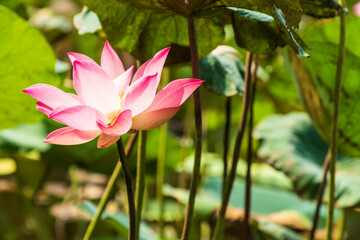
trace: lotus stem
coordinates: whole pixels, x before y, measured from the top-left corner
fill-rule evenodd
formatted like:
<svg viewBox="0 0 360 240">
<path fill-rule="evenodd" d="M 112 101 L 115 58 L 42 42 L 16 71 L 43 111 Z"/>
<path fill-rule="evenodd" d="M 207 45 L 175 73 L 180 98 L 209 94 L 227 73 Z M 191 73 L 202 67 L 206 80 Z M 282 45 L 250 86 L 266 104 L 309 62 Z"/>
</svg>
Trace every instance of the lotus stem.
<svg viewBox="0 0 360 240">
<path fill-rule="evenodd" d="M 248 110 L 251 91 L 250 93 L 251 66 L 253 54 L 248 51 L 246 58 L 245 84 L 244 88 L 241 118 L 240 121 L 236 138 L 234 149 L 232 164 L 226 183 L 222 202 L 218 218 L 216 222 L 215 230 L 212 239 L 215 240 L 219 240 L 223 239 L 224 230 L 225 222 L 225 217 L 227 206 L 229 201 L 232 188 L 235 179 L 236 171 L 237 164 L 240 156 L 240 151 L 245 129 Z"/>
<path fill-rule="evenodd" d="M 335 82 L 334 99 L 333 105 L 334 109 L 331 123 L 332 129 L 331 141 L 330 145 L 331 153 L 330 166 L 329 191 L 328 214 L 326 227 L 327 231 L 327 239 L 332 240 L 333 218 L 335 199 L 335 176 L 336 164 L 337 152 L 338 130 L 338 121 L 340 102 L 341 84 L 342 78 L 343 66 L 345 55 L 345 48 L 346 26 L 346 1 L 344 0 L 342 2 L 342 7 L 339 9 L 340 13 L 340 36 L 338 58 L 337 65 Z"/>
<path fill-rule="evenodd" d="M 226 97 L 225 110 L 225 115 L 226 119 L 225 126 L 224 132 L 225 131 L 224 135 L 223 144 L 224 151 L 223 152 L 223 178 L 222 193 L 224 194 L 226 180 L 227 176 L 228 168 L 228 159 L 229 143 L 229 139 L 231 123 L 231 97 Z"/>
<path fill-rule="evenodd" d="M 139 238 L 140 225 L 143 200 L 145 187 L 145 179 L 146 149 L 146 131 L 139 131 L 138 151 L 137 154 L 137 176 L 136 180 L 135 199 L 136 207 L 135 205 L 136 211 L 136 216 L 135 239 L 138 240 Z"/>
<path fill-rule="evenodd" d="M 183 240 L 188 239 L 188 237 L 194 210 L 195 200 L 198 182 L 199 180 L 201 159 L 202 143 L 202 124 L 201 105 L 200 92 L 199 88 L 194 91 L 193 95 L 194 99 L 195 123 L 195 151 L 193 172 L 191 181 L 189 197 L 183 229 L 181 239 Z M 192 64 L 192 68 L 193 78 L 199 78 L 198 47 L 197 49 L 196 36 L 195 25 L 193 16 L 188 16 L 188 33 L 189 37 L 191 58 Z"/>
<path fill-rule="evenodd" d="M 253 83 L 251 87 L 250 101 L 249 112 L 248 135 L 248 139 L 247 159 L 246 183 L 245 202 L 244 227 L 243 234 L 243 235 L 245 240 L 249 239 L 249 224 L 251 205 L 251 170 L 253 153 L 252 136 L 253 125 L 254 113 L 254 105 L 256 89 L 257 78 L 257 74 L 256 74 L 258 66 L 258 55 L 256 55 L 255 58 L 255 66 L 254 66 L 252 75 L 253 77 Z"/>
<path fill-rule="evenodd" d="M 121 137 L 117 142 L 118 150 L 125 180 L 128 201 L 129 215 L 129 231 L 128 238 L 129 240 L 133 240 L 135 239 L 136 227 L 136 216 L 134 199 L 134 195 L 131 175 L 130 170 L 127 163 L 127 159 Z"/>
<path fill-rule="evenodd" d="M 318 219 L 323 196 L 325 187 L 326 186 L 327 174 L 329 169 L 329 165 L 331 156 L 331 152 L 330 147 L 325 158 L 323 166 L 323 171 L 322 180 L 319 187 L 317 197 L 317 201 L 316 208 L 313 219 L 313 223 L 309 238 L 309 240 L 313 240 L 318 223 Z"/>
<path fill-rule="evenodd" d="M 118 161 L 111 176 L 109 180 L 102 196 L 95 214 L 91 220 L 91 221 L 85 233 L 83 240 L 88 240 L 90 239 L 94 229 L 95 229 L 96 225 L 100 218 L 103 211 L 104 210 L 109 199 L 109 197 L 115 185 L 116 180 L 119 176 L 122 165 L 120 161 Z M 126 150 L 125 150 L 128 156 L 129 156 L 133 148 L 135 140 L 136 140 L 137 136 L 137 134 L 133 134 L 128 141 L 126 146 Z"/>
<path fill-rule="evenodd" d="M 161 126 L 160 127 L 159 142 L 158 157 L 157 164 L 156 189 L 156 193 L 157 199 L 159 206 L 159 216 L 158 224 L 160 233 L 160 237 L 164 237 L 164 213 L 164 198 L 162 190 L 164 184 L 165 170 L 166 149 L 167 143 L 167 138 L 168 124 L 166 123 Z M 163 70 L 162 79 L 162 85 L 165 86 L 169 83 L 170 72 L 168 68 L 164 68 Z"/>
</svg>

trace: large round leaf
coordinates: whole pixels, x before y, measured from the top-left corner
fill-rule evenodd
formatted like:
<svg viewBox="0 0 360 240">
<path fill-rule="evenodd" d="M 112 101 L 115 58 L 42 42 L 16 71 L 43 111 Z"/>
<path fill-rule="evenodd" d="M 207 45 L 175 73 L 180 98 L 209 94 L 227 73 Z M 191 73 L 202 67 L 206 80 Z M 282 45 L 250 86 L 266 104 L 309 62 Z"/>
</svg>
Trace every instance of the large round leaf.
<svg viewBox="0 0 360 240">
<path fill-rule="evenodd" d="M 267 118 L 258 125 L 254 136 L 260 140 L 260 146 L 258 152 L 258 157 L 270 164 L 277 169 L 282 171 L 288 175 L 293 183 L 295 191 L 303 197 L 315 199 L 317 195 L 318 188 L 322 178 L 322 166 L 328 147 L 317 132 L 310 119 L 306 113 L 291 113 L 286 115 L 274 115 Z M 360 204 L 360 193 L 357 188 L 360 184 L 360 159 L 351 158 L 340 154 L 337 159 L 336 184 L 335 198 L 337 207 L 351 207 Z M 327 188 L 326 188 L 323 200 L 328 201 Z"/>
<path fill-rule="evenodd" d="M 55 58 L 51 48 L 42 35 L 36 29 L 32 27 L 24 20 L 19 17 L 14 13 L 4 7 L 0 7 L 0 77 L 1 81 L 0 88 L 0 108 L 2 113 L 0 117 L 1 124 L 0 128 L 10 128 L 18 125 L 22 123 L 36 122 L 40 120 L 43 114 L 35 109 L 35 101 L 29 100 L 32 98 L 21 92 L 21 90 L 33 84 L 41 82 L 41 83 L 58 84 L 58 78 L 54 72 Z"/>
</svg>

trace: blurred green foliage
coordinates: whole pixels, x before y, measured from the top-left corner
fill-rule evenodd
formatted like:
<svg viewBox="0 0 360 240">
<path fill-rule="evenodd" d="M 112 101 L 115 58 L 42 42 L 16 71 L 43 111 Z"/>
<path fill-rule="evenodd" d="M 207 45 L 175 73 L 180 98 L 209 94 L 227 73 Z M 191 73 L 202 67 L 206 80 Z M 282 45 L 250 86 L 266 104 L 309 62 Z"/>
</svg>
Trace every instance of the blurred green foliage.
<svg viewBox="0 0 360 240">
<path fill-rule="evenodd" d="M 61 126 L 35 110 L 35 101 L 20 90 L 36 83 L 49 83 L 72 93 L 71 68 L 65 52 L 81 52 L 99 61 L 105 38 L 116 47 L 126 66 L 149 59 L 157 51 L 168 46 L 172 46 L 168 62 L 171 80 L 191 76 L 190 58 L 186 16 L 191 10 L 195 17 L 202 76 L 209 89 L 202 87 L 204 130 L 204 147 L 201 184 L 196 202 L 196 218 L 192 232 L 193 239 L 210 236 L 220 199 L 224 126 L 225 122 L 225 96 L 231 96 L 232 107 L 229 160 L 231 156 L 238 123 L 240 118 L 243 84 L 243 67 L 246 50 L 261 54 L 254 113 L 255 124 L 259 124 L 254 141 L 256 151 L 252 176 L 254 183 L 252 209 L 255 217 L 251 224 L 254 239 L 300 239 L 310 228 L 314 205 L 311 201 L 315 198 L 321 175 L 321 166 L 329 138 L 331 108 L 339 23 L 337 18 L 336 1 L 311 0 L 221 1 L 194 1 L 190 10 L 181 1 L 140 0 L 80 1 L 63 0 L 47 1 L 20 0 L 16 1 L 0 1 L 0 69 L 1 89 L 0 106 L 2 110 L 0 140 L 0 239 L 81 239 L 90 217 L 83 212 L 93 214 L 102 190 L 118 158 L 115 146 L 97 150 L 95 141 L 77 146 L 52 146 L 41 142 L 47 134 Z M 346 208 L 348 222 L 357 222 L 356 213 L 351 207 L 358 205 L 359 197 L 356 187 L 359 180 L 358 159 L 349 156 L 358 156 L 360 140 L 357 133 L 360 48 L 358 42 L 359 19 L 352 14 L 351 7 L 356 1 L 348 1 L 349 9 L 346 56 L 340 120 L 340 155 L 338 160 L 337 187 L 338 207 Z M 188 187 L 193 157 L 193 103 L 190 98 L 169 124 L 165 169 L 165 227 L 167 239 L 176 239 L 180 235 L 188 193 Z M 155 199 L 155 182 L 159 140 L 159 128 L 148 132 L 146 175 L 147 187 L 145 197 L 143 234 L 155 240 L 158 236 L 155 225 L 159 215 L 159 205 Z M 106 213 L 96 230 L 94 239 L 114 239 L 127 234 L 126 199 L 123 180 L 119 179 Z M 241 160 L 237 170 L 237 177 L 230 202 L 234 215 L 228 217 L 227 235 L 232 239 L 240 234 L 244 195 L 244 173 L 246 164 Z M 287 45 L 297 51 L 297 46 L 274 12 L 274 4 L 282 11 L 287 25 L 297 41 L 312 57 L 307 59 L 288 53 L 290 48 L 278 49 Z M 264 16 L 259 11 L 273 17 L 275 21 L 271 22 L 249 16 L 249 12 L 241 14 L 226 7 L 232 7 L 255 11 L 256 16 Z M 230 54 L 208 55 L 220 44 L 233 47 Z M 136 174 L 136 155 L 134 151 L 129 158 L 132 175 Z M 348 224 L 345 229 L 350 236 L 356 233 L 356 228 Z M 319 229 L 324 226 L 326 210 L 322 209 Z M 307 110 L 312 120 L 303 113 L 267 116 Z M 245 141 L 240 155 L 245 158 L 247 145 Z M 55 59 L 62 60 L 55 74 Z M 323 18 L 316 19 L 303 14 Z M 233 225 L 232 218 L 239 225 Z"/>
</svg>

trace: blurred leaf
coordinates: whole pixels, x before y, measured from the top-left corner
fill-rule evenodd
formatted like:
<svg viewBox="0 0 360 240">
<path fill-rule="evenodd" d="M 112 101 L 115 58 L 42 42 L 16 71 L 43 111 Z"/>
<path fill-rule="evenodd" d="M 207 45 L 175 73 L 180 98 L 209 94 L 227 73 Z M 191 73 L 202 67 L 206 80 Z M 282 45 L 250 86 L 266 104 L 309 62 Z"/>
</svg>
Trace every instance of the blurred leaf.
<svg viewBox="0 0 360 240">
<path fill-rule="evenodd" d="M 128 233 L 129 224 L 127 215 L 120 213 L 114 214 L 110 214 L 105 211 L 101 214 L 101 219 L 107 224 L 113 228 L 121 235 L 124 237 L 127 237 Z M 159 238 L 155 232 L 145 223 L 141 221 L 140 226 L 140 232 L 139 236 L 140 240 L 154 240 L 159 239 Z M 78 207 L 83 210 L 87 212 L 91 215 L 93 216 L 97 210 L 97 206 L 92 203 L 93 202 L 87 201 Z"/>
<path fill-rule="evenodd" d="M 14 173 L 16 170 L 16 164 L 15 160 L 14 160 L 10 158 L 0 158 L 0 176 L 3 175 L 8 175 Z"/>
<path fill-rule="evenodd" d="M 68 62 L 65 62 L 60 60 L 56 60 L 55 67 L 55 72 L 59 74 L 63 73 L 67 73 L 70 69 L 70 65 L 71 66 Z"/>
<path fill-rule="evenodd" d="M 39 32 L 28 23 L 6 8 L 0 6 L 0 64 L 1 80 L 0 91 L 2 92 L 0 99 L 0 109 L 2 109 L 2 114 L 0 120 L 1 124 L 0 128 L 8 128 L 16 126 L 22 123 L 38 122 L 43 114 L 35 109 L 35 101 L 31 101 L 32 98 L 21 92 L 21 90 L 33 84 L 41 82 L 55 85 L 60 82 L 54 71 L 55 61 L 55 57 L 50 46 Z"/>
<path fill-rule="evenodd" d="M 4 6 L 7 8 L 8 8 L 17 14 L 21 17 L 25 19 L 27 19 L 28 18 L 27 5 L 29 5 L 30 1 L 28 0 L 1 0 L 0 3 L 0 5 Z"/>
<path fill-rule="evenodd" d="M 302 239 L 299 235 L 284 226 L 296 228 L 300 226 L 305 227 L 305 229 L 309 229 L 311 225 L 311 220 L 315 209 L 315 205 L 309 201 L 300 199 L 295 193 L 258 185 L 253 185 L 252 190 L 252 202 L 251 202 L 253 218 L 251 222 L 252 230 L 257 239 Z M 218 208 L 221 202 L 222 186 L 222 182 L 220 178 L 207 178 L 200 188 L 198 192 L 195 204 L 195 212 L 196 216 L 202 218 L 207 217 Z M 244 202 L 245 184 L 243 180 L 235 180 L 230 199 L 229 206 L 232 209 L 227 216 L 231 220 L 233 225 L 241 221 L 243 213 Z M 189 192 L 188 190 L 176 188 L 166 185 L 163 189 L 165 195 L 170 196 L 178 200 L 182 204 L 186 205 Z M 319 227 L 324 227 L 326 219 L 326 206 L 321 206 L 320 217 L 320 222 Z M 340 217 L 338 211 L 335 212 L 336 218 Z M 291 238 L 292 235 L 296 238 Z"/>
<path fill-rule="evenodd" d="M 301 196 L 311 199 L 316 199 L 318 188 L 322 178 L 322 166 L 328 147 L 316 131 L 308 115 L 304 113 L 291 113 L 284 115 L 274 115 L 267 118 L 259 124 L 256 130 L 255 135 L 261 142 L 258 152 L 258 157 L 280 170 L 290 177 L 293 183 L 295 191 Z M 335 196 L 337 207 L 351 207 L 360 204 L 360 192 L 357 190 L 360 183 L 360 163 L 359 159 L 347 157 L 340 154 L 337 159 L 336 187 Z M 327 203 L 328 197 L 327 192 L 327 187 L 324 194 L 323 201 Z"/>
<path fill-rule="evenodd" d="M 292 183 L 288 177 L 282 172 L 278 171 L 264 163 L 252 163 L 252 170 L 251 174 L 253 183 L 259 185 L 264 185 L 270 187 L 274 187 L 288 190 L 292 190 Z M 223 171 L 223 159 L 219 154 L 207 152 L 203 152 L 202 156 L 207 160 L 201 162 L 201 172 L 204 177 L 213 177 L 217 178 L 222 177 Z M 181 167 L 182 170 L 190 174 L 192 173 L 193 167 L 194 157 L 195 156 L 191 155 L 186 158 L 184 163 Z M 236 173 L 238 177 L 244 178 L 246 174 L 246 162 L 241 159 L 238 164 Z"/>
<path fill-rule="evenodd" d="M 220 201 L 212 194 L 210 194 L 199 189 L 196 196 L 195 207 L 195 211 L 198 216 L 202 218 L 206 218 L 207 217 L 220 205 Z M 189 190 L 185 189 L 177 188 L 175 188 L 167 184 L 163 186 L 163 194 L 166 196 L 170 196 L 174 198 L 182 204 L 185 205 L 188 203 Z"/>
<path fill-rule="evenodd" d="M 313 21 L 309 26 L 305 28 L 303 32 L 303 36 L 304 40 L 308 41 L 317 42 L 330 42 L 338 45 L 339 40 L 339 36 L 340 22 L 339 17 L 334 19 L 330 19 Z M 360 18 L 355 16 L 347 16 L 346 27 L 347 28 L 346 35 L 346 45 L 350 51 L 360 57 L 360 44 L 358 44 L 358 33 L 360 21 Z M 308 45 L 313 48 L 317 46 Z"/>
<path fill-rule="evenodd" d="M 330 128 L 331 117 L 333 110 L 333 97 L 338 47 L 336 44 L 327 42 L 309 42 L 313 48 L 311 59 L 298 59 L 293 53 L 291 55 L 296 77 L 302 96 L 306 108 L 320 134 L 322 135 L 326 142 L 329 142 L 331 133 Z M 344 66 L 343 77 L 340 106 L 339 123 L 339 152 L 349 156 L 360 156 L 360 125 L 358 124 L 360 117 L 360 106 L 359 102 L 360 90 L 360 82 L 357 80 L 360 79 L 360 55 L 356 55 L 347 48 Z"/>
<path fill-rule="evenodd" d="M 47 131 L 45 126 L 43 122 L 32 124 L 23 124 L 15 128 L 11 129 L 7 129 L 0 131 L 0 147 L 7 149 L 13 149 L 17 150 L 21 149 L 28 150 L 36 150 L 44 152 L 50 149 L 51 145 L 43 142 L 47 135 Z"/>
<path fill-rule="evenodd" d="M 181 59 L 184 52 L 189 52 L 188 48 L 183 47 L 189 45 L 187 26 L 187 18 L 165 9 L 155 1 L 147 3 L 139 0 L 133 1 L 120 1 L 110 0 L 105 2 L 101 1 L 83 0 L 83 2 L 89 9 L 97 14 L 103 27 L 108 39 L 116 46 L 132 54 L 142 61 L 145 61 L 152 57 L 158 51 L 168 46 L 172 45 L 173 49 L 170 53 L 169 58 L 176 56 L 175 61 L 186 61 L 190 60 L 188 54 L 185 55 L 186 59 Z M 196 34 L 199 52 L 200 57 L 207 55 L 212 50 L 224 39 L 223 24 L 216 16 L 211 18 L 200 18 L 195 20 L 197 34 Z M 182 55 L 172 55 L 177 51 L 175 48 L 179 49 Z"/>
<path fill-rule="evenodd" d="M 33 26 L 45 33 L 53 32 L 58 37 L 62 34 L 71 32 L 73 28 L 72 24 L 69 18 L 63 15 L 57 14 L 53 9 L 49 8 L 43 8 L 34 12 L 29 20 L 32 26 Z"/>
<path fill-rule="evenodd" d="M 261 221 L 256 221 L 256 227 L 251 228 L 252 233 L 255 239 L 260 240 L 269 240 L 267 239 L 274 240 L 304 240 L 304 238 L 289 229 L 271 222 L 263 221 L 259 220 Z"/>
<path fill-rule="evenodd" d="M 87 7 L 84 7 L 81 12 L 75 15 L 73 20 L 74 24 L 74 25 L 78 31 L 79 34 L 82 35 L 88 33 L 94 33 L 102 29 L 102 27 L 100 21 L 98 17 L 95 13 L 90 11 Z"/>
<path fill-rule="evenodd" d="M 169 222 L 182 221 L 183 219 L 183 215 L 184 215 L 181 207 L 178 202 L 167 200 L 164 203 L 163 215 L 163 219 L 165 222 Z M 143 219 L 147 220 L 148 221 L 158 221 L 159 219 L 159 204 L 157 200 L 152 200 L 147 202 L 143 211 Z"/>
<path fill-rule="evenodd" d="M 200 60 L 200 78 L 204 80 L 207 87 L 214 92 L 224 96 L 230 96 L 242 93 L 244 89 L 244 81 L 243 77 L 244 73 L 244 66 L 240 60 L 238 54 L 236 50 L 230 47 L 226 46 L 219 46 L 210 54 Z"/>
<path fill-rule="evenodd" d="M 256 184 L 252 188 L 252 198 L 251 203 L 252 209 L 252 213 L 257 214 L 263 214 L 263 215 L 276 213 L 284 211 L 295 211 L 299 214 L 304 217 L 304 221 L 311 221 L 312 219 L 315 208 L 315 204 L 307 200 L 300 199 L 295 193 L 275 188 Z M 222 184 L 221 178 L 212 178 L 210 177 L 205 180 L 198 192 L 195 207 L 195 211 L 199 216 L 204 217 L 208 216 L 211 212 L 215 211 L 217 207 L 219 207 L 221 202 Z M 243 180 L 237 179 L 234 183 L 229 203 L 233 208 L 244 208 L 244 202 L 245 184 Z M 172 197 L 176 199 L 182 204 L 186 205 L 189 191 L 184 189 L 174 188 L 167 184 L 163 189 L 164 194 Z M 319 227 L 325 225 L 326 217 L 326 207 L 325 205 L 321 207 L 320 222 Z M 336 210 L 336 219 L 339 215 Z"/>
</svg>

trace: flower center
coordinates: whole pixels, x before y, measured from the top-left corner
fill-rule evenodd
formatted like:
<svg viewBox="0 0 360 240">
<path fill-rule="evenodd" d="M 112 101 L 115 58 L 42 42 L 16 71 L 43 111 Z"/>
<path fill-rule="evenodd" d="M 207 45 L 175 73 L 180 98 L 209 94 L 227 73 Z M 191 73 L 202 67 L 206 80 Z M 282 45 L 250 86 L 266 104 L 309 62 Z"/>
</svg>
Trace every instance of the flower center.
<svg viewBox="0 0 360 240">
<path fill-rule="evenodd" d="M 113 125 L 113 124 L 115 121 L 118 115 L 120 114 L 121 110 L 120 109 L 116 110 L 107 114 L 106 113 L 106 118 L 111 122 L 106 125 L 110 126 Z"/>
</svg>

